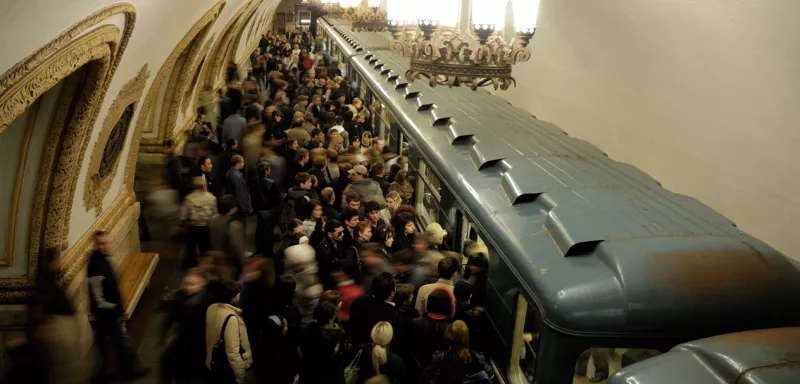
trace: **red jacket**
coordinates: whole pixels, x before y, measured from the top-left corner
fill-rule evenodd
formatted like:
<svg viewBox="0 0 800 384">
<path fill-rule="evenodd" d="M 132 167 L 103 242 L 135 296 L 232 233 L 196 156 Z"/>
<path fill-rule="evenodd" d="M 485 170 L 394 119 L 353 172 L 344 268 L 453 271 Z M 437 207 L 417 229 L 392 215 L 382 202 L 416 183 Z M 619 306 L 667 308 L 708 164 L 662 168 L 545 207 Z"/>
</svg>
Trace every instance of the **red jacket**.
<svg viewBox="0 0 800 384">
<path fill-rule="evenodd" d="M 341 296 L 341 308 L 337 315 L 341 322 L 348 322 L 350 317 L 350 307 L 353 300 L 365 294 L 364 288 L 354 283 L 351 283 L 346 285 L 338 286 L 337 289 Z"/>
</svg>

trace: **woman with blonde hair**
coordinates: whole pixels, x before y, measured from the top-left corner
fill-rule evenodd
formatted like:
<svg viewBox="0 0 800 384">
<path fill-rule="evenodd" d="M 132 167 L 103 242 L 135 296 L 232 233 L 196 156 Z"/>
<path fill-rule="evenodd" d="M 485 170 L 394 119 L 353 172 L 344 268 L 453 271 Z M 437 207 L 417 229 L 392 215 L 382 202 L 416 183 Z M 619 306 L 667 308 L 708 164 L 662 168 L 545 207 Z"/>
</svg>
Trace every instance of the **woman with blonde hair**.
<svg viewBox="0 0 800 384">
<path fill-rule="evenodd" d="M 386 196 L 386 207 L 380 211 L 380 216 L 386 223 L 390 223 L 391 219 L 398 207 L 402 204 L 403 200 L 399 193 L 395 191 L 389 191 Z"/>
<path fill-rule="evenodd" d="M 470 350 L 469 345 L 469 329 L 464 321 L 458 320 L 448 326 L 445 331 L 444 338 L 445 349 L 434 354 L 431 361 L 421 375 L 419 381 L 421 383 L 444 384 L 460 384 L 466 382 L 491 382 L 490 376 L 491 368 L 481 353 Z"/>
<path fill-rule="evenodd" d="M 366 344 L 361 348 L 361 357 L 359 361 L 359 365 L 360 369 L 357 383 L 365 383 L 368 379 L 378 375 L 386 375 L 392 383 L 399 384 L 407 382 L 407 377 L 403 361 L 398 355 L 388 349 L 392 341 L 394 333 L 392 326 L 389 322 L 381 321 L 376 324 L 372 329 L 370 336 L 372 343 Z"/>
<path fill-rule="evenodd" d="M 413 196 L 414 189 L 408 180 L 408 171 L 404 170 L 400 170 L 394 178 L 394 182 L 391 183 L 389 187 L 389 191 L 395 191 L 400 195 L 403 200 L 407 201 L 411 201 Z"/>
<path fill-rule="evenodd" d="M 335 136 L 331 136 L 329 144 L 327 149 L 335 151 L 336 153 L 340 155 L 343 153 L 344 149 L 344 144 L 343 146 L 344 141 L 342 136 L 341 135 L 337 135 Z"/>
</svg>

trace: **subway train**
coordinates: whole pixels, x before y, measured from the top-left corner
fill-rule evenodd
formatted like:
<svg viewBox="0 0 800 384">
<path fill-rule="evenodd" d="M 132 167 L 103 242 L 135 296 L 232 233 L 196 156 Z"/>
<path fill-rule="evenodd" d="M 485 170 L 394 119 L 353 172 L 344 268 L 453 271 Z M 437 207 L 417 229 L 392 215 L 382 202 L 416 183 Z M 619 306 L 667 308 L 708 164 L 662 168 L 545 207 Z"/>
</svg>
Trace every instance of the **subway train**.
<svg viewBox="0 0 800 384">
<path fill-rule="evenodd" d="M 330 56 L 339 61 L 354 93 L 373 109 L 372 122 L 375 130 L 395 152 L 408 149 L 408 166 L 415 179 L 415 205 L 423 225 L 438 221 L 448 232 L 448 248 L 459 252 L 469 240 L 483 242 L 490 252 L 486 311 L 492 327 L 493 346 L 487 351 L 498 383 L 549 384 L 587 383 L 605 369 L 609 375 L 639 361 L 653 359 L 684 343 L 725 333 L 800 325 L 800 270 L 781 253 L 737 228 L 733 222 L 691 197 L 670 192 L 654 179 L 633 166 L 615 161 L 586 141 L 572 138 L 554 124 L 542 121 L 486 91 L 464 88 L 430 87 L 423 81 L 410 82 L 404 77 L 411 59 L 388 51 L 391 36 L 386 32 L 356 32 L 348 21 L 325 17 L 317 20 L 318 42 Z"/>
</svg>

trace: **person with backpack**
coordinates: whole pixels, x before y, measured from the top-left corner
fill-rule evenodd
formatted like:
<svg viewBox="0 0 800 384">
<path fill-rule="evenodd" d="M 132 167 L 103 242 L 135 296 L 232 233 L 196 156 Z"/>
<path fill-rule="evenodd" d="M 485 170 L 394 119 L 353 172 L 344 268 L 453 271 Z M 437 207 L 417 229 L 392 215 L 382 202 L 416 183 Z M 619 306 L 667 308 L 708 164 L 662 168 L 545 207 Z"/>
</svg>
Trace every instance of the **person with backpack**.
<svg viewBox="0 0 800 384">
<path fill-rule="evenodd" d="M 233 282 L 218 283 L 214 282 L 208 284 L 208 289 L 214 292 L 213 297 L 217 298 L 218 302 L 209 306 L 206 315 L 206 366 L 210 371 L 215 383 L 224 384 L 244 384 L 246 372 L 252 365 L 252 355 L 246 326 L 241 315 L 241 310 L 235 306 L 240 297 L 238 285 Z"/>
<path fill-rule="evenodd" d="M 492 383 L 489 373 L 493 370 L 481 353 L 473 351 L 469 348 L 469 329 L 463 321 L 457 320 L 446 328 L 444 337 L 445 349 L 434 354 L 430 362 L 419 378 L 419 383 L 444 384 L 488 384 Z"/>
</svg>

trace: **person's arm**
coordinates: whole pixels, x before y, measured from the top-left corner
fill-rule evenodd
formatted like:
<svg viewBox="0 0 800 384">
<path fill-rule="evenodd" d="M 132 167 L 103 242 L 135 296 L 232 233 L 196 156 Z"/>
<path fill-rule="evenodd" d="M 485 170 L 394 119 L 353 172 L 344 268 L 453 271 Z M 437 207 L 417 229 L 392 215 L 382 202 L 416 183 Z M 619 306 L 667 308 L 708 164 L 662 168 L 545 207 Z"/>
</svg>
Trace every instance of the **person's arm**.
<svg viewBox="0 0 800 384">
<path fill-rule="evenodd" d="M 250 199 L 247 192 L 247 187 L 244 181 L 243 177 L 236 179 L 237 186 L 235 189 L 236 198 L 238 203 L 242 210 L 242 214 L 249 214 L 252 210 Z"/>
<path fill-rule="evenodd" d="M 99 309 L 103 309 L 107 310 L 114 309 L 118 306 L 105 300 L 102 284 L 106 277 L 99 275 L 95 276 L 91 276 L 88 278 L 91 292 Z"/>
<path fill-rule="evenodd" d="M 240 348 L 241 344 L 238 317 L 234 316 L 230 318 L 224 332 L 226 356 L 236 378 L 236 384 L 245 384 L 245 375 L 247 367 L 245 362 L 240 352 Z"/>
<path fill-rule="evenodd" d="M 427 289 L 423 290 L 424 286 L 419 288 L 420 289 L 418 293 L 415 305 L 415 310 L 416 308 L 417 313 L 420 317 L 424 316 L 425 304 L 425 303 L 427 299 Z"/>
</svg>

